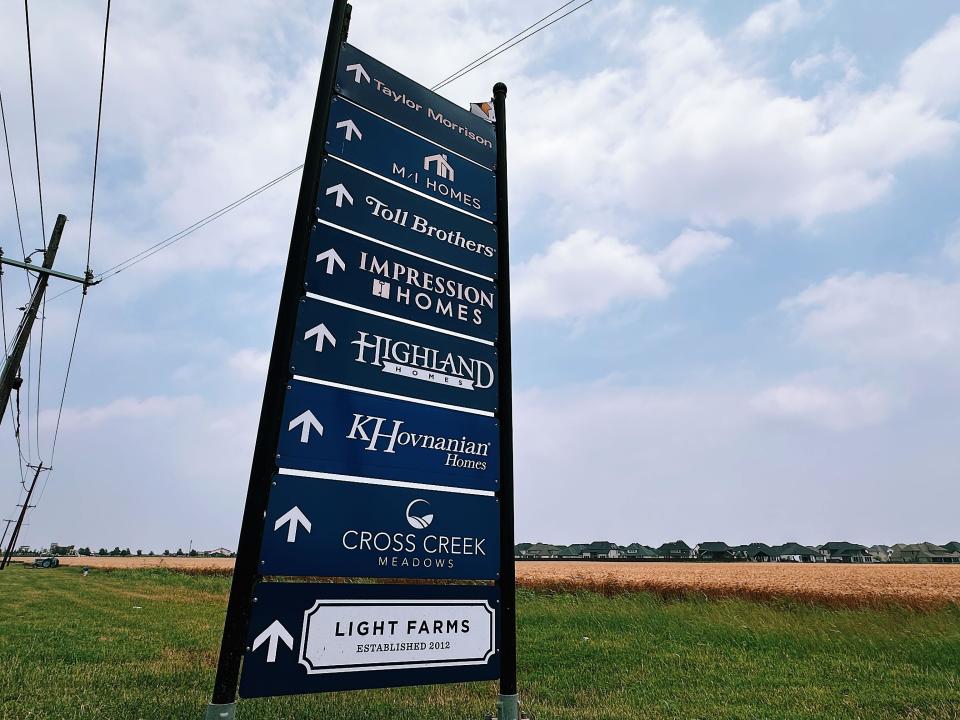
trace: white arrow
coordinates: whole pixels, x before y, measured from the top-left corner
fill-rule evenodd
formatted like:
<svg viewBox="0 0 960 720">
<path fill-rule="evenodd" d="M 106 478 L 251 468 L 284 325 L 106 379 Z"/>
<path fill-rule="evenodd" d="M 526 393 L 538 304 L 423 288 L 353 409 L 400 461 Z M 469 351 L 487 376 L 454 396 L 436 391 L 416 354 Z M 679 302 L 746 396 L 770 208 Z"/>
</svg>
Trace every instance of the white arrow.
<svg viewBox="0 0 960 720">
<path fill-rule="evenodd" d="M 322 352 L 324 340 L 325 338 L 334 348 L 336 345 L 336 339 L 323 323 L 305 332 L 304 341 L 312 337 L 316 337 L 316 352 Z"/>
<path fill-rule="evenodd" d="M 316 262 L 327 261 L 326 273 L 331 275 L 334 274 L 335 267 L 338 266 L 341 270 L 345 270 L 345 264 L 335 249 L 331 248 L 319 254 L 316 259 Z"/>
<path fill-rule="evenodd" d="M 274 531 L 278 530 L 285 524 L 289 523 L 287 535 L 287 542 L 291 543 L 295 542 L 298 525 L 302 525 L 305 530 L 309 533 L 311 532 L 311 523 L 298 507 L 299 506 L 295 506 L 279 518 L 275 523 Z"/>
<path fill-rule="evenodd" d="M 362 134 L 356 125 L 351 119 L 347 119 L 336 124 L 336 129 L 345 128 L 345 140 L 349 142 L 354 134 L 360 139 L 362 139 Z"/>
<path fill-rule="evenodd" d="M 326 189 L 326 195 L 328 196 L 335 193 L 336 195 L 335 203 L 337 207 L 342 207 L 342 202 L 345 196 L 348 203 L 352 205 L 354 200 L 342 183 Z"/>
<path fill-rule="evenodd" d="M 300 438 L 301 443 L 309 443 L 310 430 L 312 426 L 317 431 L 319 435 L 323 436 L 323 427 L 311 411 L 307 410 L 289 422 L 288 430 L 292 430 L 298 426 L 302 426 Z"/>
<path fill-rule="evenodd" d="M 251 650 L 256 651 L 263 643 L 268 641 L 267 662 L 273 664 L 276 660 L 277 650 L 279 641 L 282 641 L 287 648 L 293 650 L 293 638 L 281 623 L 276 619 L 270 626 L 255 638 Z"/>
<path fill-rule="evenodd" d="M 346 66 L 346 72 L 355 72 L 355 82 L 359 83 L 362 76 L 366 82 L 370 83 L 370 77 L 359 63 Z"/>
</svg>

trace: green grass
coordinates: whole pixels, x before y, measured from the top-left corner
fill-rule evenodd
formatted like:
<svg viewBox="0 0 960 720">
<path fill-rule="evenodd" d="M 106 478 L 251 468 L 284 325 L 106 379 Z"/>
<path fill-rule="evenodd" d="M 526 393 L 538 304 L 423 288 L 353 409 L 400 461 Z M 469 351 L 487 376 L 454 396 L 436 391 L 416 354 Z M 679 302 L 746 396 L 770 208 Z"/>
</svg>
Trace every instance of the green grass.
<svg viewBox="0 0 960 720">
<path fill-rule="evenodd" d="M 662 719 L 825 720 L 960 719 L 960 608 L 923 613 L 898 608 L 852 610 L 731 600 L 665 600 L 642 594 L 605 597 L 588 593 L 556 595 L 520 593 L 520 680 L 525 709 L 537 720 Z M 14 720 L 95 718 L 104 720 L 201 718 L 211 687 L 229 579 L 160 571 L 94 571 L 84 579 L 78 569 L 32 570 L 15 566 L 0 575 L 0 718 Z M 326 720 L 479 719 L 494 706 L 496 685 L 482 683 L 247 701 L 240 701 L 239 720 L 294 718 Z"/>
</svg>

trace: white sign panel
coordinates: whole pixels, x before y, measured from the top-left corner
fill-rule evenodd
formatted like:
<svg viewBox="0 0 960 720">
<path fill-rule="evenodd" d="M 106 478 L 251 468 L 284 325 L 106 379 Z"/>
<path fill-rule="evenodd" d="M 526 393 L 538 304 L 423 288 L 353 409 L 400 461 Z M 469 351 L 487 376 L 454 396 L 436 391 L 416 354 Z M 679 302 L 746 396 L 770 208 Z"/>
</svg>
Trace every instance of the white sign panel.
<svg viewBox="0 0 960 720">
<path fill-rule="evenodd" d="M 318 600 L 304 614 L 299 660 L 309 674 L 315 674 L 485 664 L 495 652 L 495 612 L 485 600 L 325 600 Z"/>
</svg>

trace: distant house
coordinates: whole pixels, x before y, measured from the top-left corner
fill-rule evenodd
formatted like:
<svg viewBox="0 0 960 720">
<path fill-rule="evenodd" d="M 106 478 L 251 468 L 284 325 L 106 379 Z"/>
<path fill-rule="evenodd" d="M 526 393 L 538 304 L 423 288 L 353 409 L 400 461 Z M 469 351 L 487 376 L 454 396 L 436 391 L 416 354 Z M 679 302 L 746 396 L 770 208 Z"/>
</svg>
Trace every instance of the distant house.
<svg viewBox="0 0 960 720">
<path fill-rule="evenodd" d="M 558 559 L 582 558 L 582 548 L 579 546 L 572 546 L 560 547 L 557 551 L 555 557 Z"/>
<path fill-rule="evenodd" d="M 700 542 L 695 549 L 696 556 L 701 559 L 718 561 L 727 560 L 734 560 L 736 556 L 732 547 L 721 541 Z"/>
<path fill-rule="evenodd" d="M 657 552 L 652 548 L 635 542 L 624 548 L 621 548 L 621 556 L 634 559 L 652 558 L 657 557 Z"/>
<path fill-rule="evenodd" d="M 773 548 L 764 543 L 756 542 L 745 545 L 737 546 L 735 550 L 738 556 L 742 557 L 754 562 L 769 562 L 775 560 L 775 554 Z"/>
<path fill-rule="evenodd" d="M 816 549 L 793 542 L 788 542 L 781 545 L 772 547 L 773 559 L 779 562 L 816 562 L 825 560 L 823 555 Z"/>
<path fill-rule="evenodd" d="M 891 562 L 936 564 L 960 564 L 960 553 L 951 551 L 928 542 L 910 544 L 899 544 L 892 546 L 890 555 Z"/>
<path fill-rule="evenodd" d="M 544 543 L 534 543 L 527 548 L 524 556 L 532 558 L 549 558 L 556 557 L 556 553 L 561 547 Z"/>
<path fill-rule="evenodd" d="M 891 547 L 884 545 L 875 545 L 868 548 L 868 552 L 872 555 L 876 562 L 891 562 Z"/>
<path fill-rule="evenodd" d="M 220 547 L 209 550 L 201 551 L 198 554 L 202 556 L 209 557 L 228 557 L 232 555 L 232 551 L 226 548 Z"/>
<path fill-rule="evenodd" d="M 682 540 L 665 543 L 656 549 L 658 557 L 673 559 L 687 559 L 691 557 L 691 548 Z"/>
<path fill-rule="evenodd" d="M 875 561 L 872 555 L 868 552 L 866 547 L 858 544 L 841 541 L 833 541 L 820 546 L 819 549 L 825 556 L 827 562 L 860 563 L 871 563 Z"/>
<path fill-rule="evenodd" d="M 525 556 L 527 551 L 534 543 L 519 543 L 515 545 L 515 557 L 521 558 Z"/>
<path fill-rule="evenodd" d="M 942 546 L 945 549 L 952 552 L 960 552 L 960 541 L 953 541 L 949 542 Z"/>
<path fill-rule="evenodd" d="M 606 558 L 611 559 L 620 557 L 619 547 L 615 544 L 607 541 L 594 541 L 584 548 L 582 552 L 582 556 L 594 559 Z"/>
</svg>

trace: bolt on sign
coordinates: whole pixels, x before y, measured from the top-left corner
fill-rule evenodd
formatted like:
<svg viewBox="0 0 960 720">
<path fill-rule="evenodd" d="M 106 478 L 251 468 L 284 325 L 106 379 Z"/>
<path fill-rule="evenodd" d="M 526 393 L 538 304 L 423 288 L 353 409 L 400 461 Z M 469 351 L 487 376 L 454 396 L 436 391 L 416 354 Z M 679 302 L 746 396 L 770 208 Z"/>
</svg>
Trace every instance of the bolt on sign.
<svg viewBox="0 0 960 720">
<path fill-rule="evenodd" d="M 234 718 L 236 695 L 252 697 L 500 679 L 500 717 L 517 717 L 508 243 L 504 110 L 505 86 L 493 88 L 497 122 L 455 105 L 345 42 L 351 9 L 345 0 L 335 0 L 303 173 L 213 695 L 207 718 Z M 296 578 L 361 578 L 368 582 L 296 582 Z"/>
</svg>

